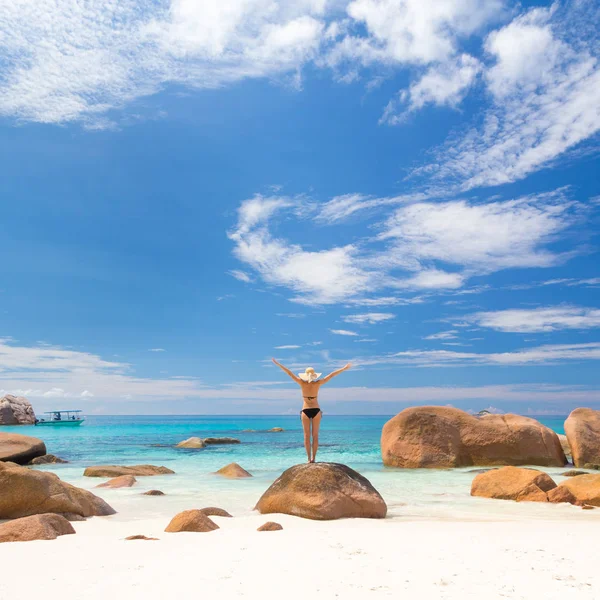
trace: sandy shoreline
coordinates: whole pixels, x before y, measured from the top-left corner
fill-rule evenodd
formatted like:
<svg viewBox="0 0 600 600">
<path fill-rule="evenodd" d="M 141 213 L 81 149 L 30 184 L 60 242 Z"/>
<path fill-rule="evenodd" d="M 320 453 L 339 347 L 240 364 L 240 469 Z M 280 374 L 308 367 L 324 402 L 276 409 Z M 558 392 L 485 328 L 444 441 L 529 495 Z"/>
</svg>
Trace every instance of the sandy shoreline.
<svg viewBox="0 0 600 600">
<path fill-rule="evenodd" d="M 399 519 L 316 522 L 283 515 L 257 515 L 229 518 L 213 517 L 222 529 L 208 533 L 164 534 L 165 521 L 163 517 L 125 522 L 103 517 L 73 524 L 78 533 L 52 541 L 0 544 L 0 561 L 7 576 L 0 577 L 0 599 L 25 600 L 46 596 L 50 598 L 87 599 L 126 598 L 151 600 L 193 594 L 216 594 L 225 598 L 343 598 L 398 597 L 398 593 L 410 593 L 412 598 L 466 599 L 532 598 L 592 600 L 600 597 L 600 580 L 596 552 L 600 522 L 537 521 L 483 522 L 403 521 Z M 282 523 L 284 531 L 259 533 L 256 528 L 269 519 Z M 161 538 L 157 541 L 124 541 L 126 535 L 141 534 Z"/>
</svg>

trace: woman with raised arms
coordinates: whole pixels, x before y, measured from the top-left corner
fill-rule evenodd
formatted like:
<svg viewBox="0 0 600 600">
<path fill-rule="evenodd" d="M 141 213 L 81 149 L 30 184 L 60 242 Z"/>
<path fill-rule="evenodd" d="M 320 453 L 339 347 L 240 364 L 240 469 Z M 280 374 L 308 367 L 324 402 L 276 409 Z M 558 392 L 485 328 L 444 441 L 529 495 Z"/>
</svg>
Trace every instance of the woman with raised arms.
<svg viewBox="0 0 600 600">
<path fill-rule="evenodd" d="M 319 437 L 319 430 L 322 414 L 318 401 L 318 394 L 321 386 L 329 381 L 334 377 L 351 367 L 350 363 L 346 364 L 343 368 L 334 371 L 322 379 L 319 379 L 322 373 L 316 373 L 312 367 L 306 368 L 305 372 L 296 375 L 289 369 L 273 358 L 273 362 L 285 372 L 291 378 L 300 385 L 303 399 L 303 405 L 300 413 L 304 434 L 304 443 L 309 463 L 314 463 L 318 449 Z"/>
</svg>

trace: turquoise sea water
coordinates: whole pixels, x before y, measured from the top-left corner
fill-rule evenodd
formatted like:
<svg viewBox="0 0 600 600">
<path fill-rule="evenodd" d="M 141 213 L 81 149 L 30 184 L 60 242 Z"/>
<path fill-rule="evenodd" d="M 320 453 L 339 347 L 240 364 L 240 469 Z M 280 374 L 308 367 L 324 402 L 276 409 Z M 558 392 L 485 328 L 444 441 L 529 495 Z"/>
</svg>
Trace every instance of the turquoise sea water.
<svg viewBox="0 0 600 600">
<path fill-rule="evenodd" d="M 306 461 L 300 419 L 295 416 L 92 416 L 80 427 L 19 427 L 17 432 L 42 438 L 50 452 L 68 460 L 70 464 L 42 467 L 57 473 L 62 479 L 90 490 L 103 480 L 83 477 L 84 467 L 101 464 L 145 464 L 164 465 L 175 471 L 176 475 L 139 478 L 136 487 L 119 490 L 95 490 L 119 511 L 119 518 L 143 518 L 204 505 L 218 505 L 238 513 L 249 513 L 264 490 L 288 467 Z M 469 494 L 474 469 L 422 470 L 383 468 L 380 455 L 380 433 L 388 416 L 342 416 L 326 415 L 322 421 L 318 460 L 345 463 L 368 477 L 386 499 L 392 516 L 403 518 L 511 518 L 512 503 L 487 501 L 471 498 Z M 177 449 L 173 445 L 192 436 L 205 437 L 234 437 L 241 440 L 241 444 L 208 447 L 200 450 Z M 214 475 L 214 471 L 231 462 L 236 462 L 253 474 L 252 480 L 230 480 Z M 540 511 L 539 507 L 525 507 L 519 512 L 529 511 L 532 517 L 560 516 L 567 509 L 552 507 L 553 513 Z M 563 434 L 564 417 L 543 418 L 539 421 Z M 167 497 L 143 497 L 140 492 L 157 488 L 167 493 Z M 563 469 L 547 469 L 557 478 Z M 268 432 L 272 427 L 282 427 L 284 432 Z M 0 428 L 14 432 L 15 428 Z"/>
</svg>

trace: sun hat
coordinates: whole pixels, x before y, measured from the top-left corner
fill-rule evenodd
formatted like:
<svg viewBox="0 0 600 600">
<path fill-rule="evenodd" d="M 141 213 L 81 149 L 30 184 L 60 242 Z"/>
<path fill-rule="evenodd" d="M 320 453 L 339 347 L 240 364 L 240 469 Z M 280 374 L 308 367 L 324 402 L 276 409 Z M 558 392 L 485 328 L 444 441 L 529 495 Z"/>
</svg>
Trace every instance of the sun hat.
<svg viewBox="0 0 600 600">
<path fill-rule="evenodd" d="M 312 382 L 318 379 L 323 374 L 319 373 L 315 373 L 315 369 L 311 367 L 307 367 L 304 373 L 299 373 L 298 376 L 301 379 L 306 382 Z"/>
</svg>

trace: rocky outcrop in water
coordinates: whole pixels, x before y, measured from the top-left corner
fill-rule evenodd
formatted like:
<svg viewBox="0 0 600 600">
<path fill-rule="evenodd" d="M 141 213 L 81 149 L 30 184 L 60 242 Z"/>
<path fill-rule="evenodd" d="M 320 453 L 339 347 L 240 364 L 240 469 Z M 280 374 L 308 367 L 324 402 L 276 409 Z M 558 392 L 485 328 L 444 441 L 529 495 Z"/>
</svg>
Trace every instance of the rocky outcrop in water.
<svg viewBox="0 0 600 600">
<path fill-rule="evenodd" d="M 335 463 L 306 463 L 289 468 L 269 487 L 259 500 L 255 508 L 262 514 L 281 513 L 316 520 L 330 520 L 344 518 L 384 518 L 387 513 L 387 505 L 381 496 L 367 479 L 352 469 L 344 465 Z"/>
<path fill-rule="evenodd" d="M 84 476 L 91 477 L 104 477 L 111 478 L 123 475 L 144 476 L 150 476 L 172 474 L 175 472 L 163 466 L 145 465 L 124 466 L 108 465 L 103 466 L 92 466 L 85 469 Z"/>
<path fill-rule="evenodd" d="M 229 478 L 245 478 L 252 477 L 252 475 L 238 464 L 234 462 L 227 465 L 218 470 L 216 474 Z"/>
<path fill-rule="evenodd" d="M 38 514 L 51 513 L 61 514 L 70 513 L 84 517 L 113 515 L 116 511 L 104 501 L 87 490 L 78 488 L 60 480 L 58 476 L 53 473 L 31 469 L 14 464 L 0 462 L 0 519 L 11 519 Z"/>
<path fill-rule="evenodd" d="M 0 399 L 0 425 L 17 425 L 34 424 L 36 418 L 31 404 L 26 398 L 18 396 L 6 395 Z"/>
<path fill-rule="evenodd" d="M 42 514 L 15 519 L 0 525 L 0 543 L 5 542 L 30 541 L 37 540 L 52 540 L 62 535 L 74 534 L 76 533 L 70 522 L 62 516 L 55 514 Z"/>
<path fill-rule="evenodd" d="M 386 423 L 382 429 L 381 444 L 382 458 L 385 465 L 406 468 L 446 468 L 472 466 L 512 465 L 565 466 L 566 458 L 556 433 L 533 419 L 512 414 L 500 415 L 487 414 L 478 418 L 458 409 L 438 406 L 424 406 L 405 409 Z"/>
<path fill-rule="evenodd" d="M 592 469 L 600 469 L 600 411 L 593 410 L 588 408 L 576 408 L 569 416 L 565 422 L 564 428 L 572 453 L 573 463 L 575 467 Z"/>
<path fill-rule="evenodd" d="M 56 456 L 52 454 L 47 454 L 42 456 L 37 457 L 31 460 L 28 464 L 32 466 L 50 464 L 64 464 L 68 463 L 68 461 Z"/>
<path fill-rule="evenodd" d="M 24 465 L 37 458 L 46 455 L 46 447 L 43 441 L 34 437 L 17 434 L 0 432 L 0 462 L 12 462 L 18 464 Z"/>
<path fill-rule="evenodd" d="M 195 449 L 201 449 L 206 447 L 205 442 L 201 438 L 197 437 L 192 437 L 180 442 L 176 446 L 176 448 Z"/>
<path fill-rule="evenodd" d="M 111 479 L 108 481 L 98 485 L 95 487 L 102 488 L 106 488 L 115 489 L 132 487 L 137 481 L 133 475 L 123 475 Z"/>
</svg>

